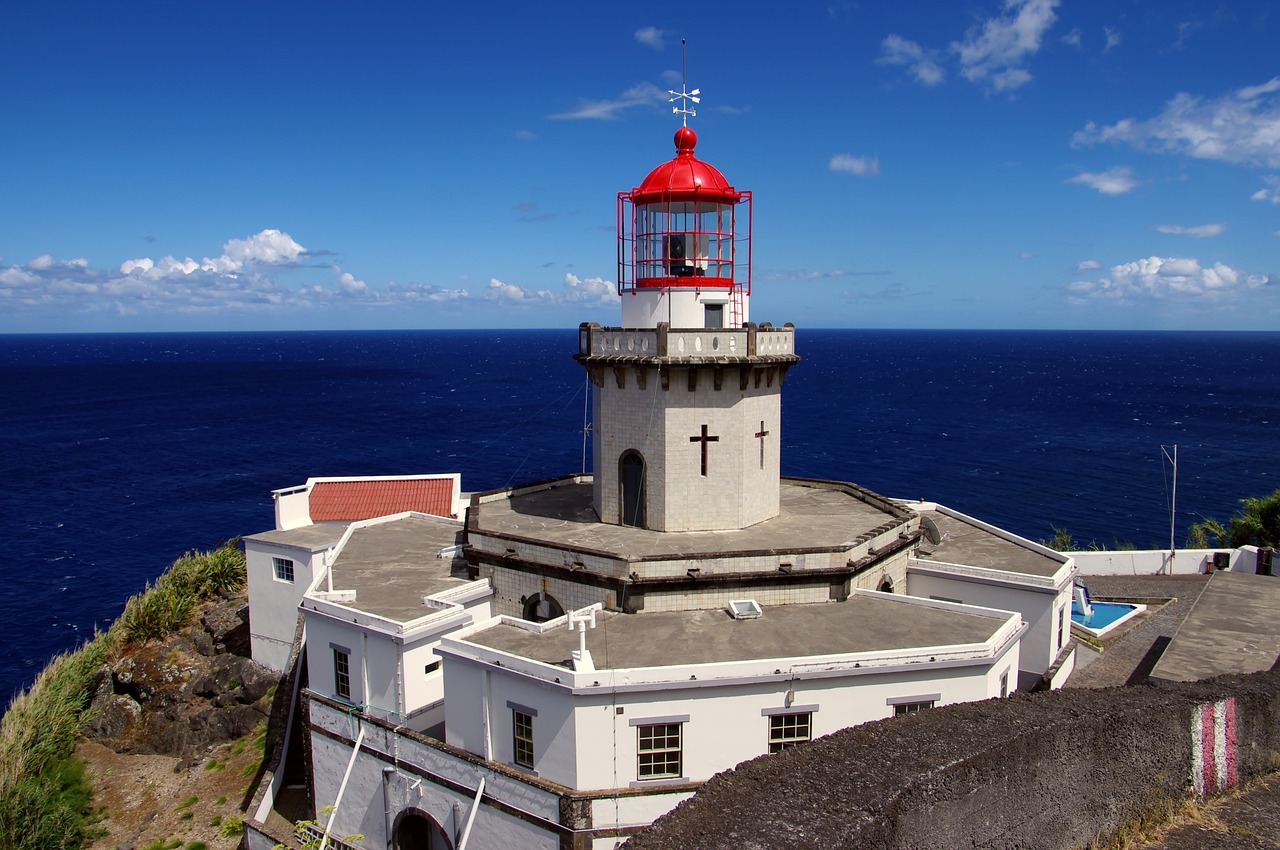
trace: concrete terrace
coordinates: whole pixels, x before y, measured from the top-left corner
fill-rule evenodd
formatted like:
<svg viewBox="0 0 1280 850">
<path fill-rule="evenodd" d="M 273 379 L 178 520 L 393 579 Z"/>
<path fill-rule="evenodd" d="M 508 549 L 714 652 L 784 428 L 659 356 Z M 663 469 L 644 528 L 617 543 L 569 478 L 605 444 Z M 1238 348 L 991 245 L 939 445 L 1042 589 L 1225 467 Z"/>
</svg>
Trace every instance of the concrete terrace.
<svg viewBox="0 0 1280 850">
<path fill-rule="evenodd" d="M 824 481 L 812 486 L 785 478 L 781 485 L 781 515 L 738 531 L 663 532 L 600 522 L 593 507 L 591 480 L 565 479 L 545 488 L 516 492 L 508 498 L 488 498 L 470 509 L 471 529 L 487 535 L 535 541 L 568 550 L 600 552 L 637 560 L 762 551 L 846 550 L 884 525 L 908 525 L 910 513 L 861 488 Z"/>
<path fill-rule="evenodd" d="M 1005 572 L 1050 578 L 1063 568 L 1063 561 L 1004 538 L 984 528 L 938 510 L 921 511 L 921 517 L 932 518 L 945 538 L 936 545 L 924 539 L 916 556 L 921 560 L 980 567 Z"/>
<path fill-rule="evenodd" d="M 334 591 L 355 590 L 357 597 L 351 607 L 404 624 L 434 611 L 424 606 L 422 598 L 466 583 L 465 568 L 454 574 L 454 556 L 439 558 L 440 550 L 459 545 L 462 541 L 462 525 L 423 516 L 413 516 L 356 529 L 332 566 Z"/>
<path fill-rule="evenodd" d="M 983 643 L 993 638 L 1007 619 L 941 603 L 914 603 L 906 598 L 861 592 L 844 602 L 768 606 L 759 619 L 735 620 L 723 609 L 648 613 L 638 616 L 605 611 L 597 614 L 597 629 L 587 631 L 587 644 L 597 668 L 618 669 L 892 651 Z M 503 623 L 467 636 L 468 642 L 547 663 L 567 665 L 580 636 L 566 627 L 538 633 Z"/>
<path fill-rule="evenodd" d="M 346 522 L 325 522 L 288 529 L 274 529 L 246 536 L 245 539 L 281 545 L 295 546 L 310 551 L 318 551 L 335 545 L 340 541 L 350 524 Z"/>
</svg>

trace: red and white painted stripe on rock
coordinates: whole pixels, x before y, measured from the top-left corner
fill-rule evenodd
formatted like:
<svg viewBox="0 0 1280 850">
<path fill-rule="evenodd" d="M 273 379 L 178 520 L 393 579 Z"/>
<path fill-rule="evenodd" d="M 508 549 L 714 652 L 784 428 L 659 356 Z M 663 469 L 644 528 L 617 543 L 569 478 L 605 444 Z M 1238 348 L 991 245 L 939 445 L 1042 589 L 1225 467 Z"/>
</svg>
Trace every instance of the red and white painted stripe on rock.
<svg viewBox="0 0 1280 850">
<path fill-rule="evenodd" d="M 1200 797 L 1218 792 L 1237 785 L 1236 723 L 1236 705 L 1233 696 L 1217 702 L 1202 704 L 1193 711 L 1191 726 L 1192 748 L 1192 780 L 1196 794 Z"/>
</svg>

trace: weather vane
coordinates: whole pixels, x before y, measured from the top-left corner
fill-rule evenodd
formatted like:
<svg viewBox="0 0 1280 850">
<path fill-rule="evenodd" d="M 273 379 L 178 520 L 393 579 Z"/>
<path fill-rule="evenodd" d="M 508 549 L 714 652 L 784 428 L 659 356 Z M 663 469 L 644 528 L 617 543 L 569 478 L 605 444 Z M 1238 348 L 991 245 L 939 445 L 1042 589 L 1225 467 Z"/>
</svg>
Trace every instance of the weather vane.
<svg viewBox="0 0 1280 850">
<path fill-rule="evenodd" d="M 691 91 L 686 91 L 687 65 L 685 49 L 686 40 L 682 37 L 682 87 L 680 91 L 668 90 L 668 94 L 672 95 L 668 102 L 674 103 L 679 99 L 680 105 L 673 107 L 673 113 L 682 115 L 682 126 L 687 127 L 687 121 L 689 117 L 696 117 L 696 109 L 688 104 L 700 104 L 700 89 L 695 88 Z"/>
</svg>

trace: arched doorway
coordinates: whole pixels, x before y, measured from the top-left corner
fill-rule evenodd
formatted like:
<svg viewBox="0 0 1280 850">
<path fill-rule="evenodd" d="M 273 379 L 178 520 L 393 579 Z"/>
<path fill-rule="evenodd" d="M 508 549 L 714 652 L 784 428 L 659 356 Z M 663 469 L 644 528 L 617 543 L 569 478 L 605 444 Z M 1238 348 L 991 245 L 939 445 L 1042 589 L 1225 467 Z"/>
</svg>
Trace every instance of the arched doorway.
<svg viewBox="0 0 1280 850">
<path fill-rule="evenodd" d="M 890 593 L 894 593 L 894 585 L 892 580 L 889 576 L 885 576 L 877 589 L 881 592 Z"/>
<path fill-rule="evenodd" d="M 428 814 L 418 809 L 414 808 L 405 810 L 398 815 L 393 829 L 394 837 L 393 850 L 453 850 L 453 844 L 444 829 Z"/>
<path fill-rule="evenodd" d="M 550 594 L 544 592 L 533 594 L 525 599 L 522 615 L 525 620 L 538 623 L 547 621 L 564 615 L 564 610 L 560 603 Z"/>
<path fill-rule="evenodd" d="M 630 450 L 622 455 L 619 462 L 620 466 L 619 477 L 621 493 L 620 504 L 620 523 L 624 525 L 643 528 L 646 524 L 645 507 L 645 463 L 642 455 L 638 451 Z"/>
</svg>

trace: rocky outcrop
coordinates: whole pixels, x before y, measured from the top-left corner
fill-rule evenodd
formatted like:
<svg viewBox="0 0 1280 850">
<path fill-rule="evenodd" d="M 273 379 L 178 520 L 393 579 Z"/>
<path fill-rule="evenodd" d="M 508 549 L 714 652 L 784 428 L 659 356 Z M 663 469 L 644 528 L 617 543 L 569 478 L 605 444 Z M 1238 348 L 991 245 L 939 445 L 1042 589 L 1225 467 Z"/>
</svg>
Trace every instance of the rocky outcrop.
<svg viewBox="0 0 1280 850">
<path fill-rule="evenodd" d="M 253 662 L 249 656 L 248 605 L 243 595 L 204 603 L 190 628 L 163 641 L 132 647 L 121 658 L 99 671 L 92 696 L 92 709 L 83 734 L 120 753 L 173 755 L 186 760 L 202 756 L 210 747 L 243 737 L 267 719 L 272 691 L 279 681 L 279 675 Z"/>
</svg>

